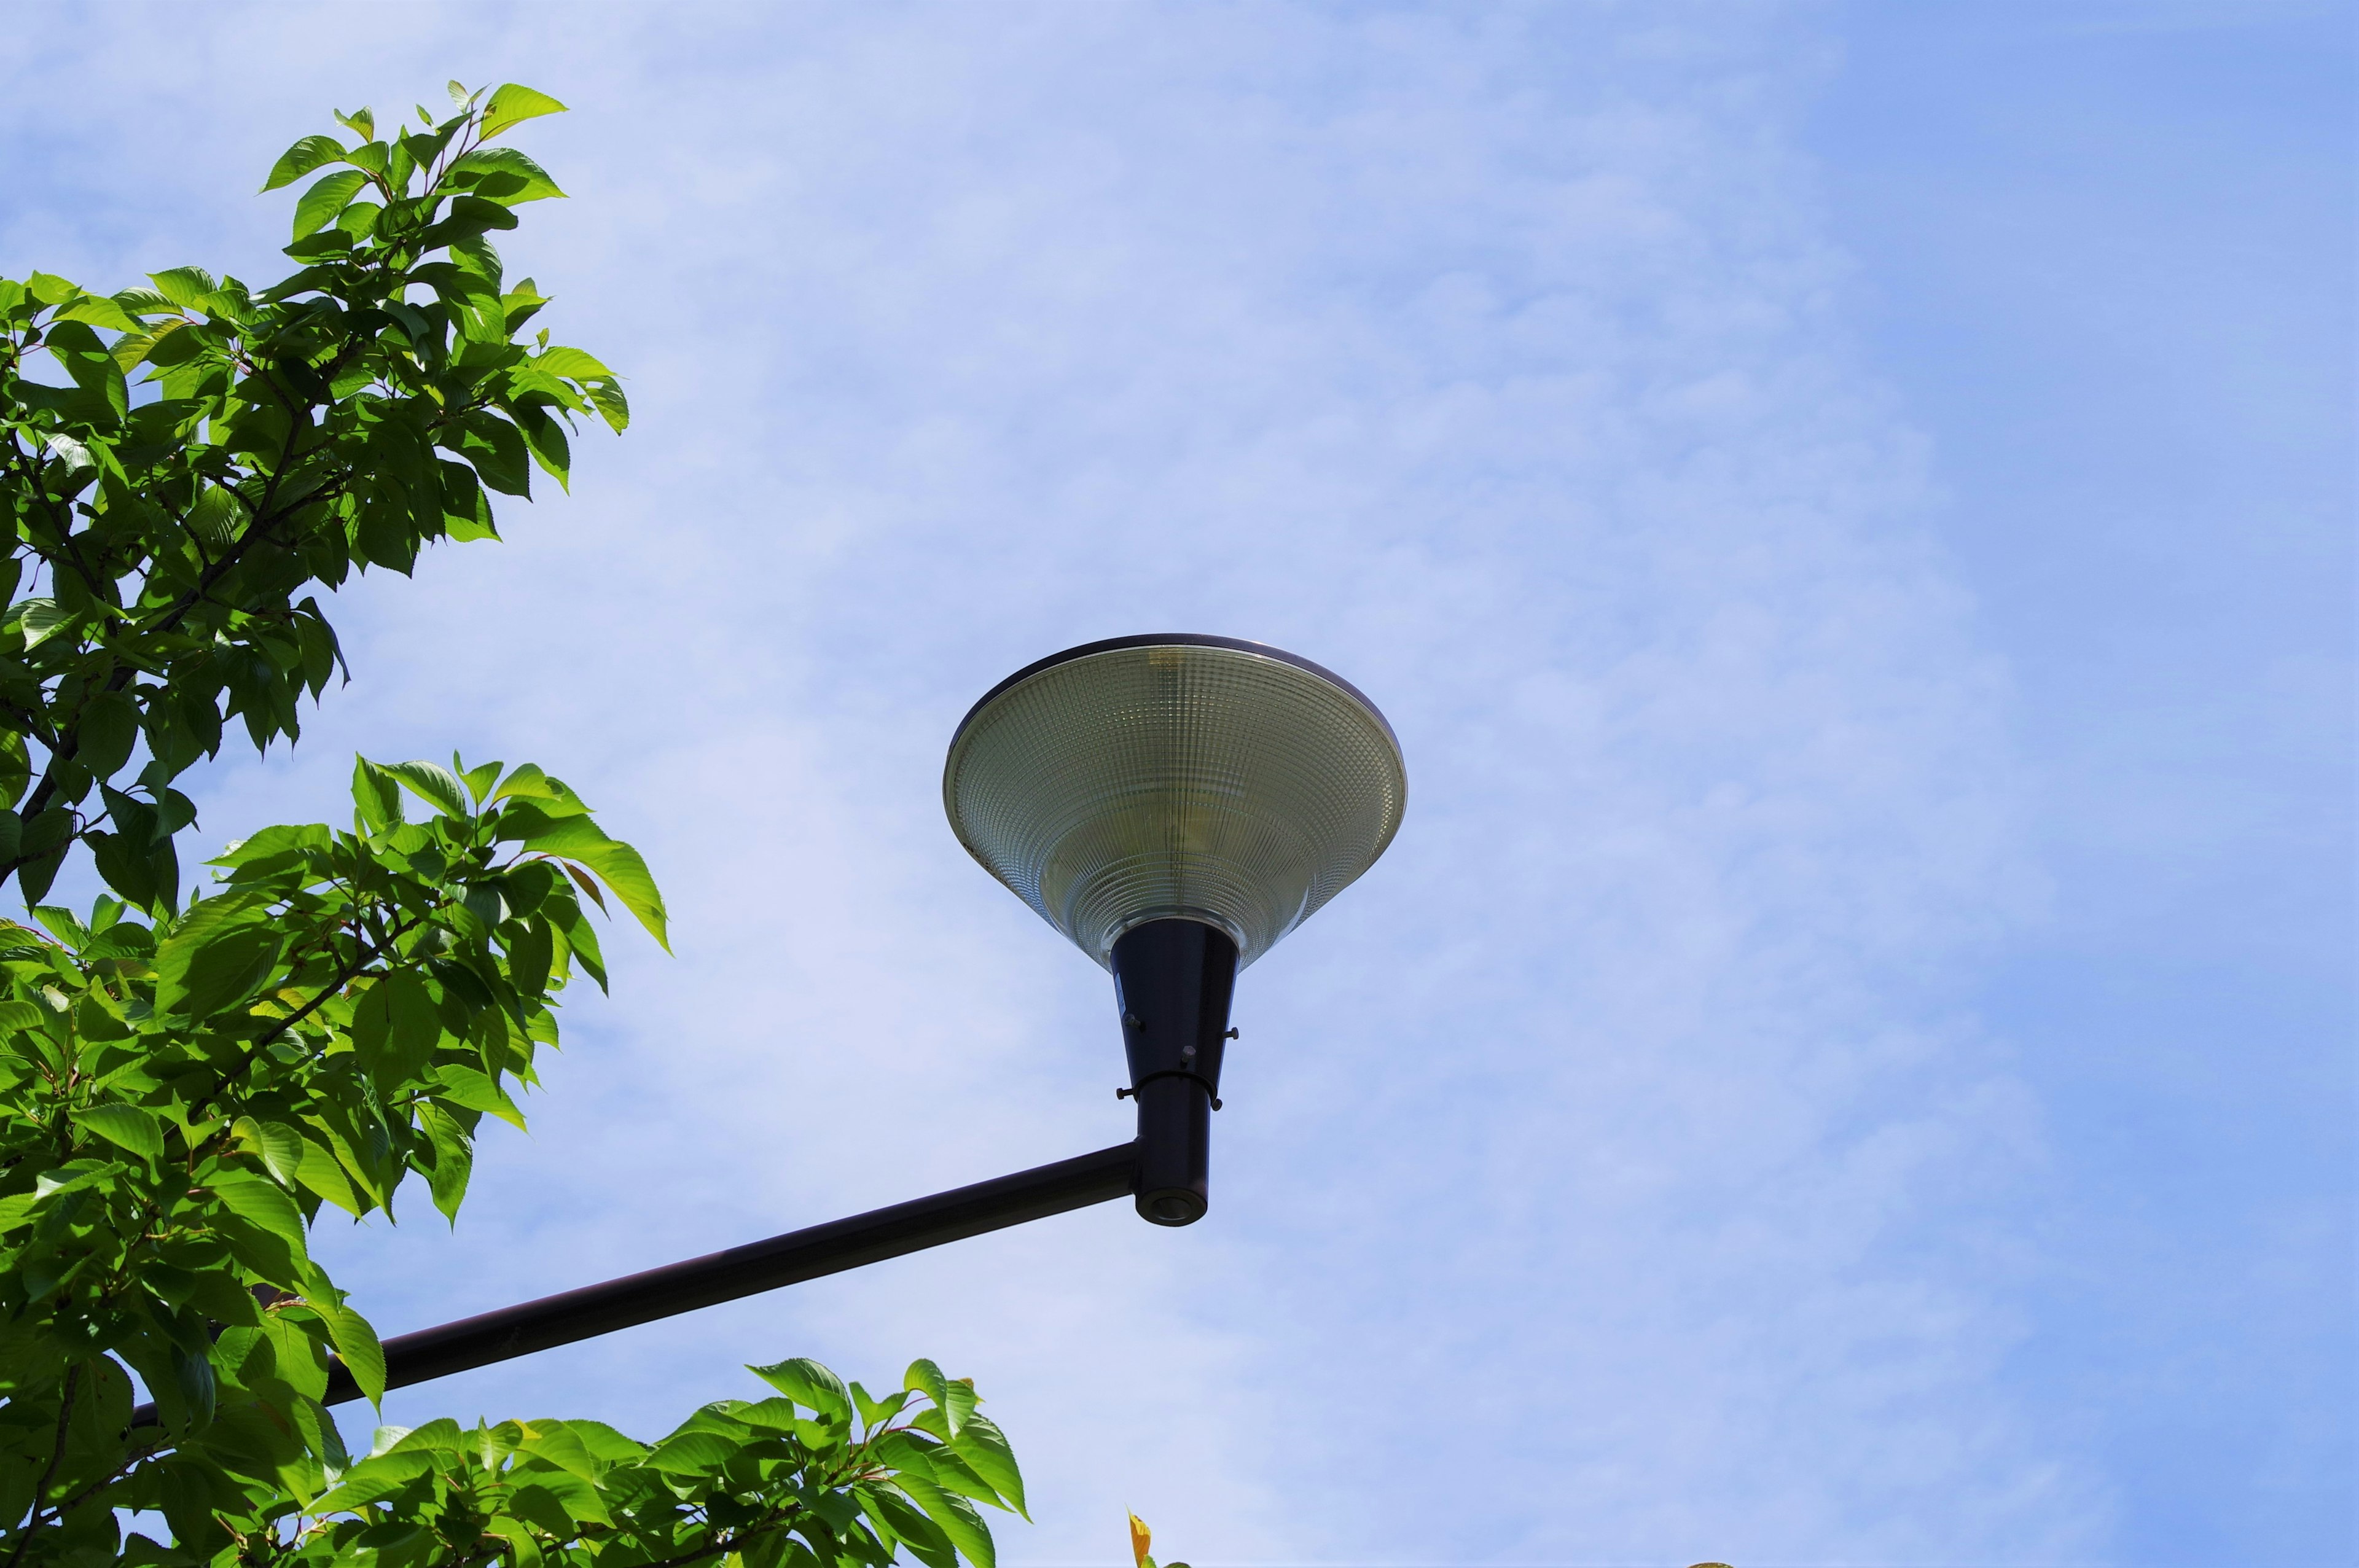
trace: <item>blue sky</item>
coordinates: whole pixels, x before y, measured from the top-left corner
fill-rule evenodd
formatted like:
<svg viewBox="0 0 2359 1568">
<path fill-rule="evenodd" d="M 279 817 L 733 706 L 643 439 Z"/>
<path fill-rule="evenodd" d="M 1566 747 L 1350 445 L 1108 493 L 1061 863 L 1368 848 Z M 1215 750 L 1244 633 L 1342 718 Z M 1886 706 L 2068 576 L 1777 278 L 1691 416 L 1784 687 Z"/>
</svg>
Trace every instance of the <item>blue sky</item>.
<svg viewBox="0 0 2359 1568">
<path fill-rule="evenodd" d="M 1387 709 L 1410 759 L 1410 816 L 1383 864 L 1245 977 L 1208 1221 L 1161 1233 L 1111 1206 L 395 1396 L 387 1415 L 594 1413 L 648 1433 L 786 1353 L 884 1378 L 919 1353 L 974 1376 L 1027 1463 L 1038 1523 L 1002 1532 L 1013 1563 L 1118 1562 L 1125 1507 L 1196 1563 L 2328 1563 L 2354 1555 L 2351 15 L 2339 5 L 2066 3 L 2037 5 L 52 6 L 20 16 L 0 112 L 0 272 L 44 267 L 106 287 L 184 261 L 266 277 L 286 203 L 248 194 L 276 153 L 337 107 L 433 100 L 444 77 L 529 81 L 576 106 L 519 135 L 573 196 L 530 211 L 507 259 L 558 297 L 556 329 L 629 375 L 635 429 L 582 442 L 574 491 L 507 514 L 508 541 L 343 596 L 356 672 L 289 756 L 224 762 L 202 798 L 209 835 L 336 814 L 350 753 L 529 757 L 565 775 L 649 853 L 677 911 L 676 959 L 621 940 L 614 1001 L 576 1008 L 529 1137 L 494 1138 L 455 1235 L 428 1216 L 326 1244 L 379 1326 L 392 1332 L 1103 1144 L 1125 1135 L 1104 979 L 965 860 L 940 818 L 940 753 L 969 701 L 1030 658 L 1096 636 L 1180 627 L 1273 640 L 1344 672 Z"/>
</svg>

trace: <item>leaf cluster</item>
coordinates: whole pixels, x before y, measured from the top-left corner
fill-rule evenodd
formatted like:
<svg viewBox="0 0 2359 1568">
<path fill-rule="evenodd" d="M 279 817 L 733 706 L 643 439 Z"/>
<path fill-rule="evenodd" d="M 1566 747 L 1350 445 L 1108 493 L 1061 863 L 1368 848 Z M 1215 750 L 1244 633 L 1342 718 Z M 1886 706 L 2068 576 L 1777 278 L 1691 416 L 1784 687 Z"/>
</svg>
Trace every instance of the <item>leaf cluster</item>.
<svg viewBox="0 0 2359 1568">
<path fill-rule="evenodd" d="M 447 1419 L 413 1430 L 380 1428 L 372 1453 L 339 1471 L 289 1537 L 282 1561 L 310 1563 L 364 1562 L 396 1568 L 472 1562 L 599 1564 L 606 1568 L 723 1560 L 754 1568 L 882 1568 L 906 1552 L 929 1568 L 953 1568 L 961 1556 L 978 1568 L 995 1568 L 992 1540 L 976 1504 L 1022 1510 L 1022 1483 L 1004 1434 L 977 1411 L 971 1384 L 947 1380 L 930 1360 L 912 1364 L 901 1390 L 880 1400 L 808 1358 L 750 1368 L 778 1392 L 759 1401 L 724 1400 L 704 1406 L 658 1444 L 642 1444 L 597 1422 L 541 1420 L 462 1427 Z"/>
<path fill-rule="evenodd" d="M 453 115 L 382 135 L 365 109 L 288 149 L 265 189 L 299 181 L 290 278 L 260 291 L 184 266 L 105 297 L 45 274 L 0 285 L 0 494 L 15 541 L 0 577 L 0 879 L 15 874 L 30 918 L 0 922 L 0 1568 L 128 1563 L 599 1563 L 993 1564 L 980 1506 L 1023 1508 L 1016 1462 L 968 1385 L 922 1361 L 882 1400 L 806 1360 L 757 1368 L 775 1397 L 709 1405 L 654 1445 L 588 1422 L 431 1422 L 348 1453 L 328 1407 L 386 1387 L 378 1336 L 308 1246 L 330 1214 L 386 1217 L 415 1185 L 455 1221 L 486 1117 L 516 1124 L 573 980 L 608 981 L 592 912 L 614 903 L 664 944 L 666 907 L 644 860 L 538 765 L 355 762 L 351 824 L 266 827 L 215 857 L 208 887 L 184 901 L 177 842 L 195 816 L 175 783 L 241 719 L 256 747 L 299 737 L 298 700 L 320 696 L 342 657 L 314 594 L 375 565 L 407 573 L 429 542 L 495 537 L 490 493 L 527 495 L 531 468 L 565 481 L 572 416 L 628 419 L 616 379 L 588 354 L 519 336 L 546 300 L 528 281 L 506 285 L 492 241 L 521 203 L 561 193 L 532 160 L 491 138 L 560 104 L 513 84 L 484 95 L 452 85 Z M 82 913 L 40 902 L 78 843 L 112 891 Z M 161 1517 L 168 1541 L 121 1533 L 137 1517 Z"/>
<path fill-rule="evenodd" d="M 468 1186 L 476 1130 L 486 1114 L 524 1125 L 515 1095 L 536 1081 L 536 1053 L 558 1041 L 553 1008 L 576 970 L 603 985 L 604 967 L 584 895 L 612 893 L 662 939 L 662 902 L 637 853 L 606 837 L 571 790 L 537 768 L 359 761 L 353 827 L 270 827 L 223 853 L 212 894 L 150 924 L 103 896 L 86 917 L 41 905 L 37 926 L 0 922 L 0 1519 L 103 1530 L 115 1507 L 159 1509 L 183 1542 L 202 1542 L 277 1497 L 308 1498 L 342 1457 L 322 1406 L 332 1350 L 370 1399 L 383 1393 L 384 1360 L 371 1328 L 308 1254 L 307 1231 L 324 1208 L 391 1217 L 397 1191 L 414 1174 L 453 1218 Z M 127 1366 L 155 1396 L 158 1424 L 126 1432 Z M 431 806 L 422 821 L 406 820 L 405 796 Z"/>
<path fill-rule="evenodd" d="M 491 140 L 516 123 L 563 106 L 513 84 L 484 96 L 454 90 L 455 114 L 379 135 L 369 111 L 338 117 L 347 135 L 306 136 L 277 161 L 266 190 L 321 172 L 296 202 L 291 276 L 261 289 L 188 265 L 151 275 L 147 285 L 102 296 L 49 273 L 0 281 L 0 503 L 14 545 L 0 570 L 0 880 L 16 874 L 29 903 L 43 896 L 74 843 L 87 844 L 110 888 L 141 910 L 176 902 L 180 872 L 171 839 L 194 813 L 173 782 L 200 758 L 215 755 L 234 718 L 258 749 L 299 734 L 299 698 L 318 696 L 342 664 L 339 643 L 312 589 L 334 589 L 372 565 L 408 574 L 429 543 L 495 537 L 490 494 L 529 496 L 532 470 L 567 481 L 574 416 L 591 412 L 619 432 L 629 414 L 618 379 L 589 353 L 525 333 L 548 301 L 529 278 L 508 283 L 493 236 L 517 225 L 517 205 L 563 194 L 532 158 Z"/>
</svg>

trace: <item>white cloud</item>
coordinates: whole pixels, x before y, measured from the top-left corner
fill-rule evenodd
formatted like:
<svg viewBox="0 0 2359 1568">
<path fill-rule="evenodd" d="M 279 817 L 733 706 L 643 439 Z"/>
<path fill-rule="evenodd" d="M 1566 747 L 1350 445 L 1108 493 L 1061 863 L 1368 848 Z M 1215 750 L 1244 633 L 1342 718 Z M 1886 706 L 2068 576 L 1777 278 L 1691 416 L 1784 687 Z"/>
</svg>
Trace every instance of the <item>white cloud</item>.
<svg viewBox="0 0 2359 1568">
<path fill-rule="evenodd" d="M 1920 525 L 1917 443 L 1845 346 L 1843 261 L 1825 245 L 1784 121 L 1817 48 L 1746 10 L 1000 7 L 224 9 L 171 33 L 48 26 L 7 134 L 75 150 L 0 233 L 0 259 L 112 276 L 267 241 L 234 198 L 331 101 L 402 103 L 447 72 L 534 81 L 578 108 L 522 135 L 577 199 L 533 211 L 510 260 L 559 295 L 558 332 L 625 368 L 640 423 L 620 444 L 585 438 L 575 499 L 511 512 L 508 545 L 440 553 L 412 584 L 369 584 L 342 614 L 358 670 L 294 761 L 223 769 L 206 805 L 212 830 L 335 812 L 347 752 L 528 755 L 568 775 L 651 855 L 679 914 L 677 961 L 623 953 L 613 1007 L 583 1006 L 531 1141 L 495 1138 L 456 1240 L 421 1218 L 387 1249 L 336 1248 L 383 1328 L 398 1329 L 1118 1141 L 1104 980 L 963 859 L 939 817 L 939 751 L 968 700 L 1028 658 L 1101 634 L 1181 627 L 1265 637 L 1343 669 L 1387 708 L 1411 760 L 1410 819 L 1386 862 L 1246 979 L 1209 1222 L 1166 1234 L 1109 1207 L 401 1396 L 395 1408 L 597 1412 L 643 1430 L 743 1384 L 734 1364 L 805 1351 L 873 1378 L 923 1352 L 977 1378 L 1028 1461 L 1039 1525 L 1006 1533 L 1017 1562 L 1114 1561 L 1132 1506 L 1173 1556 L 1227 1562 L 2047 1561 L 2092 1549 L 2104 1520 L 2095 1484 L 1993 1381 L 2016 1336 L 2010 1233 L 2040 1157 L 2027 1097 L 1955 1005 L 1979 941 L 2037 895 L 2015 828 L 2002 679 Z M 181 160 L 108 165 L 160 138 Z"/>
</svg>

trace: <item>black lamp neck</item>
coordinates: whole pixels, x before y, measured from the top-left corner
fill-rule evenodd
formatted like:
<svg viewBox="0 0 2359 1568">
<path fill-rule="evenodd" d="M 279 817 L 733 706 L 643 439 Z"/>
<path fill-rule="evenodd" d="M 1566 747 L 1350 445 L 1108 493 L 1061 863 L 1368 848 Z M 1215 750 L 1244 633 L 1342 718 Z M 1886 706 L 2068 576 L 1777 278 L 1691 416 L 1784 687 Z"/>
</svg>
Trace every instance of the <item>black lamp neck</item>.
<svg viewBox="0 0 2359 1568">
<path fill-rule="evenodd" d="M 1136 1202 L 1139 1215 L 1154 1223 L 1173 1226 L 1190 1224 L 1206 1210 L 1210 1112 L 1219 1106 L 1219 1081 L 1237 965 L 1237 947 L 1225 933 L 1194 920 L 1163 919 L 1136 926 L 1117 939 L 1111 956 L 1131 1081 L 1128 1092 L 1138 1103 L 1140 1157 Z"/>
</svg>

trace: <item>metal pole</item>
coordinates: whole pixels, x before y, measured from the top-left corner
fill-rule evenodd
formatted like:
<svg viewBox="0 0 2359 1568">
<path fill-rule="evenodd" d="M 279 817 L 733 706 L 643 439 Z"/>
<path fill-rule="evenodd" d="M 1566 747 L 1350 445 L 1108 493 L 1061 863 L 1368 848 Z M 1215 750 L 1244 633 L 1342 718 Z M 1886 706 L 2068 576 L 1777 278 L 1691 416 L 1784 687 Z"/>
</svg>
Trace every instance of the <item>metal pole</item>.
<svg viewBox="0 0 2359 1568">
<path fill-rule="evenodd" d="M 1120 1197 L 1132 1192 L 1138 1145 L 1127 1143 L 1064 1161 L 385 1340 L 387 1389 L 408 1386 Z M 345 1402 L 363 1397 L 342 1361 L 332 1360 L 325 1404 Z M 132 1413 L 134 1426 L 155 1422 L 155 1406 L 144 1403 Z"/>
</svg>

